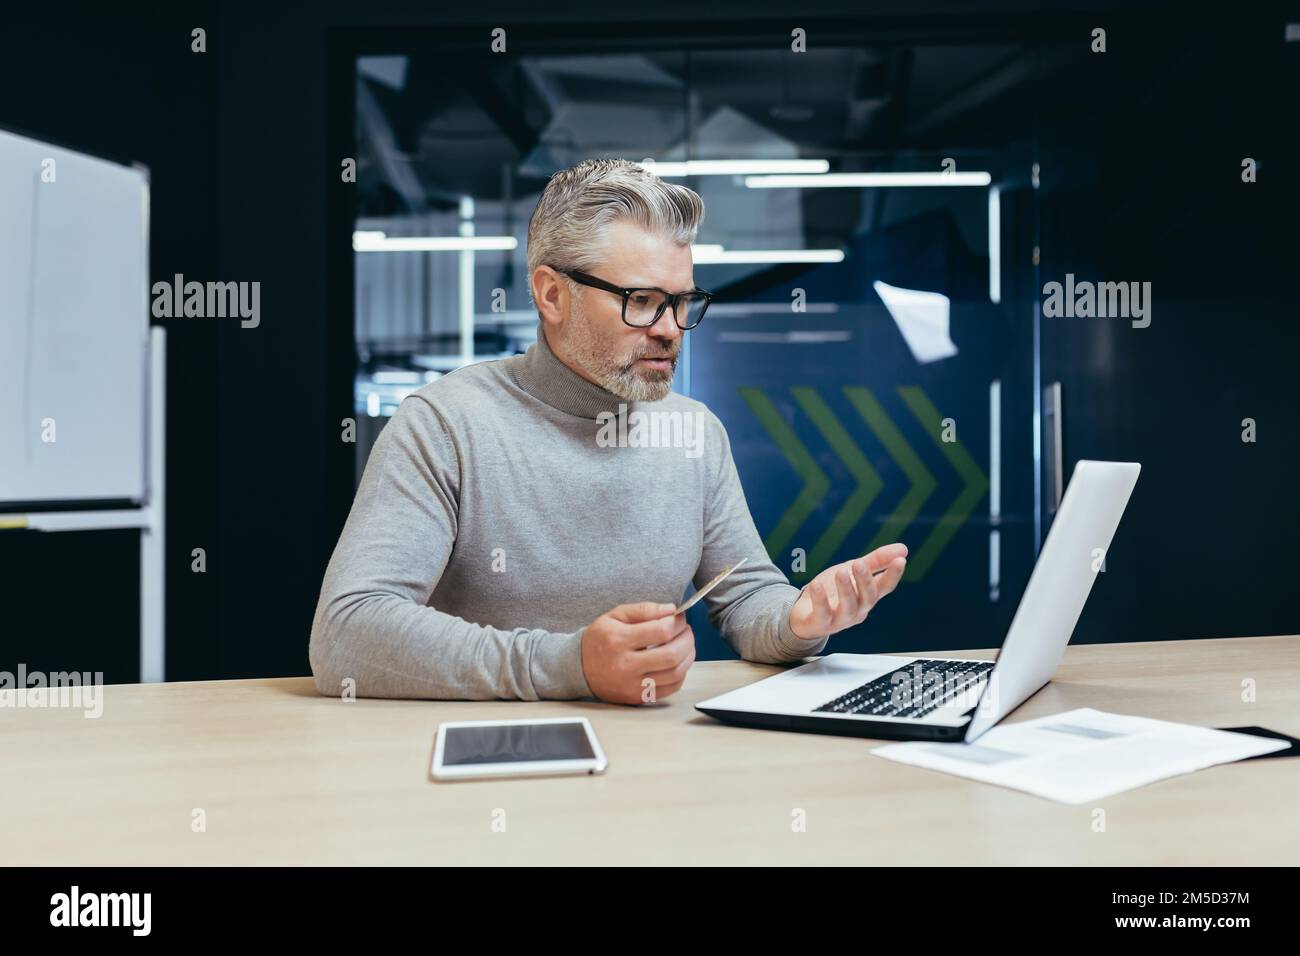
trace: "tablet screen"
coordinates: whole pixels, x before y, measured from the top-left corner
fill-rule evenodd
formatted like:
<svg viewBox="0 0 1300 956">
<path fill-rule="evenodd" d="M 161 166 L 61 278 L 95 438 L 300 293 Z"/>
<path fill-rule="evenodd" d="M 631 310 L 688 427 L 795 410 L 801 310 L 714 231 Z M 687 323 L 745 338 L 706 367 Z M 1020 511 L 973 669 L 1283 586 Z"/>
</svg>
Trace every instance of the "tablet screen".
<svg viewBox="0 0 1300 956">
<path fill-rule="evenodd" d="M 595 756 L 583 724 L 579 721 L 553 723 L 468 727 L 447 727 L 445 735 L 442 764 L 447 767 L 483 764 L 591 759 Z"/>
</svg>

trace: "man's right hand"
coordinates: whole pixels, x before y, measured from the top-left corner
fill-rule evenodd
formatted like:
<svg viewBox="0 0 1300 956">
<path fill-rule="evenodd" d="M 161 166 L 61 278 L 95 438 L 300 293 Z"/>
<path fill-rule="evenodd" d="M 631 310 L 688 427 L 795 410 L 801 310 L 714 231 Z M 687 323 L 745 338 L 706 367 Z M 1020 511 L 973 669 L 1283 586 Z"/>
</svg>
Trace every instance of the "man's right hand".
<svg viewBox="0 0 1300 956">
<path fill-rule="evenodd" d="M 679 690 L 695 657 L 694 635 L 683 614 L 672 615 L 675 605 L 642 602 L 617 606 L 597 619 L 584 630 L 581 646 L 582 667 L 589 686 L 596 697 L 609 702 L 631 704 L 649 703 L 669 696 Z"/>
</svg>

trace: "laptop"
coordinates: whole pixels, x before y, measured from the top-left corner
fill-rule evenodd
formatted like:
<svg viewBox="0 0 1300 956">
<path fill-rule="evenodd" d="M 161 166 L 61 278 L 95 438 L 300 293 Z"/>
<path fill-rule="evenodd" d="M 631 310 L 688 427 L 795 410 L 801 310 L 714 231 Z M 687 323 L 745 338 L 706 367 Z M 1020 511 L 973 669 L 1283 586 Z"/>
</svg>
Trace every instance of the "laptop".
<svg viewBox="0 0 1300 956">
<path fill-rule="evenodd" d="M 974 741 L 1044 686 L 1056 671 L 1139 475 L 1139 463 L 1084 461 L 1078 463 L 995 661 L 833 653 L 696 705 L 698 710 L 723 722 L 753 727 L 902 740 Z"/>
</svg>

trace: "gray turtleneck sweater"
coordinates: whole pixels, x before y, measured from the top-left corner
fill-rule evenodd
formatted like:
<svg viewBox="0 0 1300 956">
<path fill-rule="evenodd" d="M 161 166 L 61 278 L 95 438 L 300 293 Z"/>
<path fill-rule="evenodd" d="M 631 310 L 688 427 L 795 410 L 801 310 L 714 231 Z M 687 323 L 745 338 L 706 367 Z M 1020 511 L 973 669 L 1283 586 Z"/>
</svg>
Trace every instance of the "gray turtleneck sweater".
<svg viewBox="0 0 1300 956">
<path fill-rule="evenodd" d="M 432 382 L 405 399 L 376 442 L 324 579 L 310 639 L 309 659 L 320 692 L 335 696 L 350 685 L 358 696 L 448 699 L 562 699 L 592 696 L 580 660 L 584 626 L 617 605 L 642 601 L 677 603 L 691 583 L 700 586 L 743 557 L 746 563 L 705 598 L 711 621 L 740 656 L 758 662 L 789 662 L 820 651 L 827 639 L 802 640 L 789 629 L 788 614 L 799 592 L 769 560 L 748 509 L 723 425 L 702 403 L 674 394 L 654 403 L 628 403 L 569 369 L 550 351 L 539 323 L 538 342 L 523 355 L 470 365 Z"/>
</svg>

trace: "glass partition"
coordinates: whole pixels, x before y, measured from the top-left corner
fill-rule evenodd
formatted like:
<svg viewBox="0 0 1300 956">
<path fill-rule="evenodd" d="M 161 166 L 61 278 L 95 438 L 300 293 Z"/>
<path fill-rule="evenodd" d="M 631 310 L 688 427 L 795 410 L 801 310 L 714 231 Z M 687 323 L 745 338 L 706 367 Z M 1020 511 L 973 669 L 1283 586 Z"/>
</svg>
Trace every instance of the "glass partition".
<svg viewBox="0 0 1300 956">
<path fill-rule="evenodd" d="M 641 162 L 701 193 L 708 211 L 694 251 L 696 283 L 717 295 L 703 324 L 689 333 L 675 388 L 706 403 L 725 423 L 753 517 L 775 563 L 798 585 L 832 564 L 896 539 L 908 543 L 912 560 L 900 591 L 869 624 L 838 638 L 834 649 L 857 651 L 989 646 L 1004 632 L 1035 555 L 1037 457 L 1035 131 L 1030 99 L 1035 58 L 1019 45 L 917 44 L 825 46 L 801 54 L 758 47 L 537 55 L 493 60 L 397 49 L 356 62 L 356 146 L 359 165 L 355 250 L 356 413 L 367 425 L 358 444 L 358 474 L 376 432 L 406 394 L 454 368 L 526 350 L 537 332 L 525 261 L 527 219 L 550 174 L 587 157 L 614 155 Z M 699 606 L 692 613 L 701 659 L 730 655 Z"/>
</svg>

